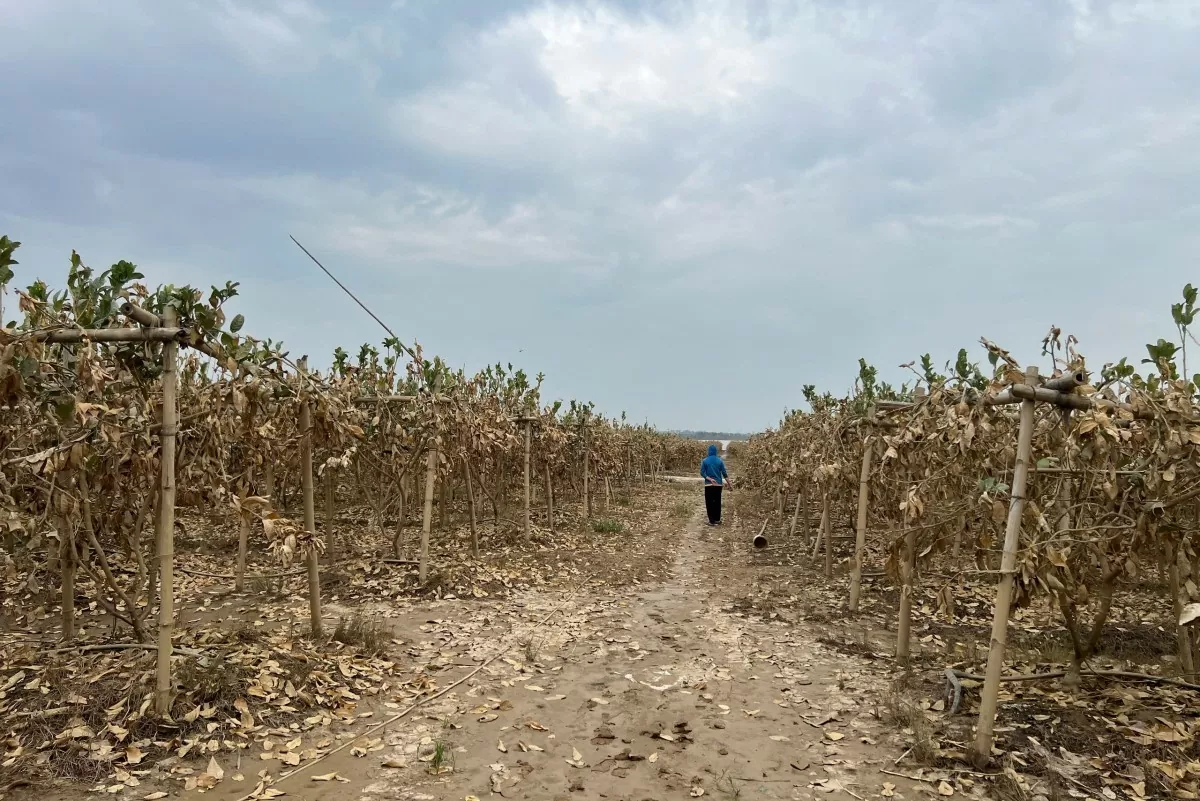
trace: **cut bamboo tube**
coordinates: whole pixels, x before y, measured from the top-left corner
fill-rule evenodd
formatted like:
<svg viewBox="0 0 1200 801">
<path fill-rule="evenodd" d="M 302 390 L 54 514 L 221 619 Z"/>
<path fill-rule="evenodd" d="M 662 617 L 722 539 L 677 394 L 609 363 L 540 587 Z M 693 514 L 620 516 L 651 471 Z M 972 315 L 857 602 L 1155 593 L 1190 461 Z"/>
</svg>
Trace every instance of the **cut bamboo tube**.
<svg viewBox="0 0 1200 801">
<path fill-rule="evenodd" d="M 175 467 L 178 412 L 177 403 L 177 345 L 171 340 L 164 343 L 162 350 L 162 409 L 160 438 L 160 511 L 156 536 L 159 565 L 159 602 L 155 707 L 158 716 L 169 716 L 173 691 L 171 671 L 172 639 L 174 628 L 173 580 L 174 566 L 174 537 L 176 488 Z M 168 327 L 177 326 L 178 317 L 174 307 L 164 309 L 163 320 Z"/>
<path fill-rule="evenodd" d="M 1022 400 L 1020 411 L 1020 423 L 1009 511 L 1007 519 L 1000 578 L 997 589 L 992 632 L 985 681 L 982 691 L 974 754 L 976 762 L 982 765 L 990 762 L 1006 638 L 1020 536 L 1021 518 L 1023 514 L 1034 423 L 1034 395 Z M 1036 366 L 1030 366 L 1025 373 L 1026 388 L 1031 388 L 1037 384 L 1038 372 Z"/>
<path fill-rule="evenodd" d="M 849 604 L 849 611 L 856 614 L 859 610 L 864 552 L 865 547 L 869 492 L 869 481 L 871 464 L 874 448 L 874 440 L 867 440 L 864 446 L 860 475 L 856 527 L 855 549 L 852 570 Z"/>
</svg>

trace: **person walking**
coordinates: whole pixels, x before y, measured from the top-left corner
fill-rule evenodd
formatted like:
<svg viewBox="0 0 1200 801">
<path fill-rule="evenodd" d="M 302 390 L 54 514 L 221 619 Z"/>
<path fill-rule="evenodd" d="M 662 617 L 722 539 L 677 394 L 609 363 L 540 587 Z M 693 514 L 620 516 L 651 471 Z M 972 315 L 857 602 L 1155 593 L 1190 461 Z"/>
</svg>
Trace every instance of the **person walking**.
<svg viewBox="0 0 1200 801">
<path fill-rule="evenodd" d="M 725 464 L 718 454 L 717 445 L 710 445 L 708 449 L 708 456 L 701 462 L 700 473 L 704 483 L 705 502 L 709 525 L 715 526 L 721 524 L 722 500 L 722 490 L 729 482 L 729 478 Z"/>
</svg>

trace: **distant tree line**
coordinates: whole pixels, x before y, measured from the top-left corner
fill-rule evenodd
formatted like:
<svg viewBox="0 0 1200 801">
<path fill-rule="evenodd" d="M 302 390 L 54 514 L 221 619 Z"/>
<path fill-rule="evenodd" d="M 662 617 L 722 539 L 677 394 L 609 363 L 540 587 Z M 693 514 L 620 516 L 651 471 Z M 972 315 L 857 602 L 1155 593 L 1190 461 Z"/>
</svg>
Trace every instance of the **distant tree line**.
<svg viewBox="0 0 1200 801">
<path fill-rule="evenodd" d="M 708 441 L 737 440 L 748 440 L 750 435 L 743 433 L 719 432 L 701 431 L 682 430 L 673 432 L 683 437 L 698 440 Z"/>
</svg>

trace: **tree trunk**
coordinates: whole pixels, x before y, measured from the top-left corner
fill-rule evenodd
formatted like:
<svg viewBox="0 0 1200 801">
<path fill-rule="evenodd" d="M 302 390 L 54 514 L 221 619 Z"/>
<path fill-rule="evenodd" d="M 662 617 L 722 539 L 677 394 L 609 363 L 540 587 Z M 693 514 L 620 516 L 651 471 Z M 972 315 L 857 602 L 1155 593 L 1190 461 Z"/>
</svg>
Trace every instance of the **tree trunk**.
<svg viewBox="0 0 1200 801">
<path fill-rule="evenodd" d="M 326 556 L 327 562 L 332 563 L 337 561 L 337 547 L 335 529 L 335 491 L 333 469 L 328 463 L 324 469 L 324 491 L 326 550 Z"/>
<path fill-rule="evenodd" d="M 524 426 L 524 450 L 523 473 L 524 504 L 523 513 L 523 534 L 527 541 L 531 537 L 531 477 L 530 473 L 531 441 L 531 423 L 526 422 Z"/>
<path fill-rule="evenodd" d="M 829 494 L 825 492 L 823 504 L 824 533 L 825 545 L 825 562 L 824 571 L 826 578 L 831 578 L 833 561 L 832 550 L 832 518 L 830 504 L 831 503 Z"/>
<path fill-rule="evenodd" d="M 553 491 L 551 470 L 548 465 L 545 469 L 546 502 L 548 527 L 551 535 L 554 536 L 555 530 Z"/>
</svg>

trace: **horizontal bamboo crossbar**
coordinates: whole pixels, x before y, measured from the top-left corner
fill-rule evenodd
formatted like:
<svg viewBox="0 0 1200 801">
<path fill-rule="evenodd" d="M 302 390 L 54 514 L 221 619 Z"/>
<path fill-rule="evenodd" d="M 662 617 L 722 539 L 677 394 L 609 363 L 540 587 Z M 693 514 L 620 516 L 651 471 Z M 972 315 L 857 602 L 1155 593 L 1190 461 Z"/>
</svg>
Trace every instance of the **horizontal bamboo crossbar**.
<svg viewBox="0 0 1200 801">
<path fill-rule="evenodd" d="M 189 335 L 185 328 L 148 328 L 144 329 L 124 328 L 96 329 L 63 329 L 31 331 L 30 336 L 37 341 L 53 344 L 76 343 L 85 341 L 109 343 L 130 342 L 185 342 Z"/>
</svg>

